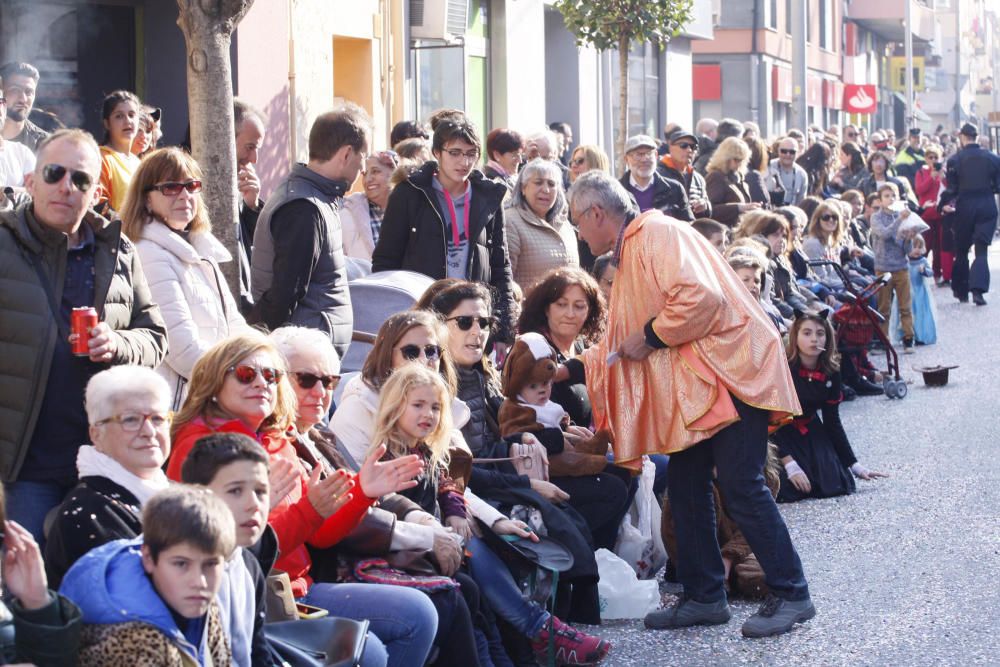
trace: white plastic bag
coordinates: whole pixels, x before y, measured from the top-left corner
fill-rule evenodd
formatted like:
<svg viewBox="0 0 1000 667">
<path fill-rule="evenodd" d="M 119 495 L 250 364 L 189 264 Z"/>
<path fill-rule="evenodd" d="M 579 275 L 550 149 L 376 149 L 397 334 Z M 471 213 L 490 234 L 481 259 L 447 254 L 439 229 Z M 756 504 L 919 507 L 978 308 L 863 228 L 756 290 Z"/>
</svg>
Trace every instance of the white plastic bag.
<svg viewBox="0 0 1000 667">
<path fill-rule="evenodd" d="M 661 509 L 653 492 L 655 466 L 648 458 L 644 456 L 642 473 L 639 482 L 639 486 L 631 508 L 624 518 L 620 527 L 615 552 L 619 557 L 629 564 L 641 579 L 652 579 L 666 563 L 667 556 L 661 535 Z"/>
<path fill-rule="evenodd" d="M 598 584 L 601 616 L 602 620 L 644 618 L 648 613 L 657 609 L 660 603 L 659 585 L 656 580 L 640 581 L 629 564 L 606 549 L 599 549 L 595 555 L 599 571 L 600 580 Z"/>
</svg>

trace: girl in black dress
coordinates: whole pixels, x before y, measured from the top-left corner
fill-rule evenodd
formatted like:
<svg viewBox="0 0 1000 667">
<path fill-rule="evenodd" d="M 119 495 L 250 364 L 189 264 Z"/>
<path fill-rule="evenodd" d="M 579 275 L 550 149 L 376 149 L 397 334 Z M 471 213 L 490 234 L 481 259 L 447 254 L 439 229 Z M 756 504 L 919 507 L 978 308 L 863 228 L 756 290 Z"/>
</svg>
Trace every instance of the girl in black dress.
<svg viewBox="0 0 1000 667">
<path fill-rule="evenodd" d="M 828 320 L 817 315 L 807 314 L 796 319 L 789 334 L 788 359 L 803 413 L 773 435 L 783 467 L 777 501 L 791 502 L 810 497 L 828 497 L 851 494 L 855 489 L 854 477 L 868 480 L 888 476 L 883 473 L 869 470 L 859 463 L 853 451 L 840 419 L 839 405 L 842 400 L 841 377 L 832 327 Z"/>
</svg>

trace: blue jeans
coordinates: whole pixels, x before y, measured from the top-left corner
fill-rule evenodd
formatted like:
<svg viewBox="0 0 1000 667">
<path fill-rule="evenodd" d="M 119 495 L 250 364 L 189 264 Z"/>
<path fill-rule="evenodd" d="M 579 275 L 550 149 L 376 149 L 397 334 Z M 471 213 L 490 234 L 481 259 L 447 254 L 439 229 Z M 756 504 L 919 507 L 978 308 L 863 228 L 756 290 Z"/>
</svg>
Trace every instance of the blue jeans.
<svg viewBox="0 0 1000 667">
<path fill-rule="evenodd" d="M 17 522 L 31 533 L 43 553 L 45 544 L 44 523 L 47 514 L 60 504 L 75 484 L 67 485 L 56 482 L 34 481 L 17 481 L 4 484 L 7 519 Z"/>
<path fill-rule="evenodd" d="M 369 620 L 371 632 L 377 639 L 373 647 L 370 635 L 363 666 L 383 664 L 392 667 L 409 667 L 423 665 L 427 659 L 437 629 L 438 619 L 436 611 L 428 596 L 417 590 L 399 586 L 351 583 L 333 584 L 319 583 L 312 586 L 304 597 L 300 598 L 301 602 L 326 609 L 333 615 L 358 620 Z"/>
<path fill-rule="evenodd" d="M 657 497 L 661 497 L 666 490 L 667 482 L 667 472 L 670 456 L 663 454 L 650 454 L 649 458 L 655 467 L 655 471 L 653 487 L 653 492 Z"/>
<path fill-rule="evenodd" d="M 549 615 L 547 611 L 539 605 L 524 599 L 509 569 L 483 540 L 474 537 L 465 545 L 471 556 L 468 560 L 469 571 L 494 613 L 503 619 L 528 639 L 534 638 L 541 630 Z"/>
<path fill-rule="evenodd" d="M 688 449 L 671 455 L 668 470 L 668 495 L 675 525 L 678 552 L 677 575 L 686 595 L 699 602 L 712 603 L 725 598 L 723 561 L 718 542 L 712 485 L 712 469 L 716 466 L 719 488 L 730 516 L 737 524 L 764 570 L 768 587 L 776 596 L 790 600 L 803 600 L 810 596 L 800 560 L 775 502 L 765 484 L 763 472 L 766 461 L 768 423 L 767 412 L 747 405 L 732 397 L 741 420 L 723 429 L 710 438 Z"/>
</svg>

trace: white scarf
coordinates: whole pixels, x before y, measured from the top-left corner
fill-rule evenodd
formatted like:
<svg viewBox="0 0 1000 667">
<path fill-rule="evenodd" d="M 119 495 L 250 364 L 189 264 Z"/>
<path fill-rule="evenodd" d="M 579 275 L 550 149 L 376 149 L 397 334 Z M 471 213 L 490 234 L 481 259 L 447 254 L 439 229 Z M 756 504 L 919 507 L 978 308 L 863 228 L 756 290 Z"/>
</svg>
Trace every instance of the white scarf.
<svg viewBox="0 0 1000 667">
<path fill-rule="evenodd" d="M 535 411 L 537 421 L 545 427 L 556 428 L 561 428 L 560 422 L 566 413 L 562 406 L 550 400 L 543 405 L 533 405 L 528 403 L 519 395 L 518 400 L 522 406 L 530 408 Z"/>
<path fill-rule="evenodd" d="M 96 476 L 106 478 L 124 488 L 134 495 L 141 507 L 155 493 L 168 487 L 169 481 L 162 469 L 157 469 L 155 475 L 149 479 L 140 478 L 127 470 L 120 464 L 112 458 L 100 452 L 94 446 L 86 445 L 79 448 L 77 460 L 78 477 Z"/>
</svg>

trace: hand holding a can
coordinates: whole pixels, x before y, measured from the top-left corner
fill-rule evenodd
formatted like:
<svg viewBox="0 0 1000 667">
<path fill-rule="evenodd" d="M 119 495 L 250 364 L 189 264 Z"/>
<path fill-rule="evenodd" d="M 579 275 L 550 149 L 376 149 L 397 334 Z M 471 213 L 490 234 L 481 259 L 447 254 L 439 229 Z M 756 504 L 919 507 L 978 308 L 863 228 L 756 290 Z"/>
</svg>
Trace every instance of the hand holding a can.
<svg viewBox="0 0 1000 667">
<path fill-rule="evenodd" d="M 91 362 L 102 363 L 108 363 L 113 360 L 115 349 L 115 343 L 111 328 L 104 322 L 100 322 L 86 330 L 86 334 L 74 333 L 69 334 L 69 342 L 75 352 L 81 345 L 82 339 L 86 340 L 87 349 L 85 355 L 77 352 L 77 356 L 88 356 Z"/>
</svg>

